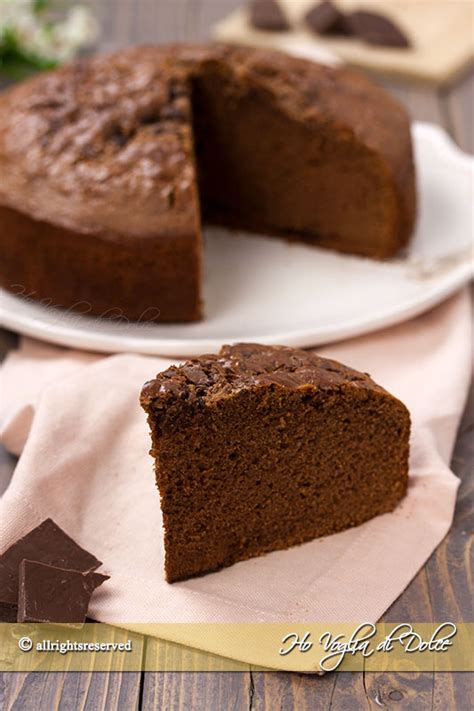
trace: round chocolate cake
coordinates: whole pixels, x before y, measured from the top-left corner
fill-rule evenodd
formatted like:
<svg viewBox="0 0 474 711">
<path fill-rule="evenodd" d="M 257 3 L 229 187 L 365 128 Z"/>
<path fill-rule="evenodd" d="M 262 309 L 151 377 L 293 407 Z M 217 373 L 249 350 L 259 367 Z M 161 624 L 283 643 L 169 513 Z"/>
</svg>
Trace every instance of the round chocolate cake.
<svg viewBox="0 0 474 711">
<path fill-rule="evenodd" d="M 6 288 L 55 305 L 99 315 L 123 315 L 133 320 L 192 321 L 202 317 L 202 257 L 201 224 L 210 223 L 294 239 L 344 252 L 378 258 L 389 257 L 406 244 L 412 232 L 416 209 L 415 180 L 409 119 L 401 105 L 363 76 L 344 69 L 334 69 L 266 50 L 213 45 L 209 46 L 140 47 L 84 61 L 36 77 L 1 94 L 0 107 L 0 284 Z"/>
</svg>

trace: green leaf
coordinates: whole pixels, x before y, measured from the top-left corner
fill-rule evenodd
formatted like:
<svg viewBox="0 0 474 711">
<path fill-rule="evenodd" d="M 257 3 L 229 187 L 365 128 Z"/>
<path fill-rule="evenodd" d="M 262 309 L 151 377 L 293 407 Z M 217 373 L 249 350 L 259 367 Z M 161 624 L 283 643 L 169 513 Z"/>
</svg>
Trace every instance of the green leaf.
<svg viewBox="0 0 474 711">
<path fill-rule="evenodd" d="M 33 0 L 33 10 L 35 13 L 39 13 L 45 10 L 49 4 L 48 0 Z"/>
<path fill-rule="evenodd" d="M 59 65 L 57 61 L 29 52 L 19 46 L 15 32 L 12 28 L 6 28 L 3 33 L 0 39 L 0 73 L 14 79 L 21 79 L 34 72 L 54 68 Z"/>
</svg>

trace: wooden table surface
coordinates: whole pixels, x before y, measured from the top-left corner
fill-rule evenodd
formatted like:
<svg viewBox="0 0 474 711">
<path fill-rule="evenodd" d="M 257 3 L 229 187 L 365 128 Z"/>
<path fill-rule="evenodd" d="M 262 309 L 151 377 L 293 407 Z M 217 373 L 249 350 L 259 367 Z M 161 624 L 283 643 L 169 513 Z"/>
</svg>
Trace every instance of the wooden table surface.
<svg viewBox="0 0 474 711">
<path fill-rule="evenodd" d="M 422 711 L 429 709 L 469 711 L 474 697 L 473 675 L 458 673 L 338 673 L 317 677 L 297 674 L 252 672 L 251 668 L 245 673 L 192 673 L 0 674 L 0 708 L 27 711 L 118 709 L 177 709 L 202 711 L 254 709 L 269 711 L 276 709 L 320 710 L 397 709 Z M 452 529 L 421 571 L 383 617 L 384 621 L 473 621 L 470 545 L 474 528 L 474 487 L 472 474 L 474 457 L 474 391 L 471 392 L 458 436 L 452 463 L 453 470 L 462 480 Z M 208 38 L 212 23 L 240 4 L 238 0 L 99 0 L 91 3 L 99 14 L 103 25 L 103 48 L 108 49 L 140 42 L 198 41 Z M 382 80 L 383 84 L 403 101 L 415 119 L 434 122 L 443 125 L 462 149 L 474 152 L 473 130 L 474 76 L 472 70 L 460 77 L 454 86 L 437 90 L 432 87 Z M 4 451 L 0 453 L 0 483 L 3 489 L 14 468 L 14 459 Z M 17 342 L 14 334 L 0 331 L 0 353 L 6 353 Z M 143 653 L 148 649 L 144 640 Z"/>
</svg>

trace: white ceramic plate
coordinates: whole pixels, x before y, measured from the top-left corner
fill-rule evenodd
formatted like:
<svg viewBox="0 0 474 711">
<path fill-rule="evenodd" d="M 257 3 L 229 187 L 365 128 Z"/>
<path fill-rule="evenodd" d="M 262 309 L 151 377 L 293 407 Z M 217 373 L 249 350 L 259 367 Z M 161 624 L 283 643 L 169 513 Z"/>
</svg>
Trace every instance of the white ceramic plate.
<svg viewBox="0 0 474 711">
<path fill-rule="evenodd" d="M 447 297 L 472 277 L 473 199 L 472 191 L 473 159 L 458 149 L 444 131 L 432 125 L 419 123 L 413 129 L 418 172 L 419 212 L 418 226 L 408 253 L 392 261 L 378 262 L 269 238 L 233 234 L 220 229 L 206 230 L 205 281 L 206 320 L 195 324 L 137 324 L 75 315 L 0 291 L 0 323 L 12 330 L 61 345 L 106 352 L 132 352 L 172 356 L 189 356 L 217 350 L 222 344 L 242 341 L 301 346 L 314 346 L 365 333 L 400 322 L 421 313 Z"/>
</svg>

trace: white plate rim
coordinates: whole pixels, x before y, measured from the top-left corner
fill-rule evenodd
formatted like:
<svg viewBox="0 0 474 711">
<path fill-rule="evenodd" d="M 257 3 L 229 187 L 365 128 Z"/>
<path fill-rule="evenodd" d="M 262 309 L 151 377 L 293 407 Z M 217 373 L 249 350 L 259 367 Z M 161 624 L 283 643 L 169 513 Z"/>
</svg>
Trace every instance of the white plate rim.
<svg viewBox="0 0 474 711">
<path fill-rule="evenodd" d="M 17 314 L 3 304 L 2 294 L 7 293 L 0 289 L 0 325 L 21 334 L 63 346 L 98 352 L 113 353 L 128 352 L 175 357 L 199 355 L 204 352 L 216 352 L 223 342 L 217 338 L 167 338 L 159 335 L 155 338 L 141 338 L 135 335 L 119 333 L 114 334 L 72 327 L 59 320 L 53 325 L 35 318 L 35 309 L 46 308 L 35 304 L 31 313 Z M 269 345 L 283 344 L 295 347 L 314 347 L 365 334 L 400 323 L 423 313 L 450 296 L 470 280 L 474 274 L 474 264 L 462 263 L 456 265 L 446 274 L 435 279 L 422 298 L 410 299 L 380 313 L 376 311 L 345 323 L 338 323 L 331 327 L 324 326 L 322 330 L 315 327 L 252 336 L 253 341 Z M 413 129 L 415 136 L 418 132 L 430 135 L 431 139 L 444 147 L 450 153 L 452 160 L 472 170 L 474 163 L 473 158 L 461 150 L 441 127 L 426 122 L 414 122 Z M 21 299 L 24 305 L 24 298 L 8 294 L 8 300 Z"/>
</svg>

